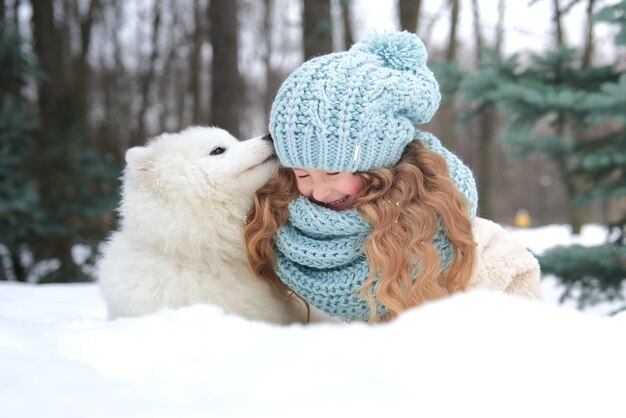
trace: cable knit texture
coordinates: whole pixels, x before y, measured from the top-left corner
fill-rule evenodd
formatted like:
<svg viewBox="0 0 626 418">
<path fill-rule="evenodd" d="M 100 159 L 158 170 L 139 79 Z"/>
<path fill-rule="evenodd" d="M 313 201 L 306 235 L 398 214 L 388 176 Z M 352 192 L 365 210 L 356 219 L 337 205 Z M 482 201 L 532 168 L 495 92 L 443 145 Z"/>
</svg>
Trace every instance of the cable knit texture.
<svg viewBox="0 0 626 418">
<path fill-rule="evenodd" d="M 277 232 L 274 239 L 277 265 L 277 274 L 284 283 L 314 306 L 331 315 L 350 320 L 364 320 L 370 317 L 369 305 L 358 294 L 371 270 L 364 253 L 363 241 L 371 233 L 371 228 L 355 209 L 335 211 L 316 204 L 301 195 L 289 204 L 289 219 Z M 441 227 L 433 240 L 433 245 L 439 254 L 443 266 L 450 262 L 452 257 L 452 248 Z M 377 312 L 379 316 L 386 312 L 386 308 L 378 303 Z M 377 279 L 369 290 L 375 291 Z"/>
<path fill-rule="evenodd" d="M 369 230 L 368 225 L 352 210 L 337 212 L 320 207 L 310 211 L 312 203 L 302 197 L 293 202 L 293 210 L 288 222 L 289 226 L 278 233 L 276 241 L 278 268 L 277 273 L 286 284 L 317 308 L 333 316 L 348 320 L 360 320 L 369 318 L 369 308 L 366 302 L 356 295 L 369 273 L 369 266 L 362 251 L 362 243 Z M 532 300 L 541 300 L 540 268 L 536 258 L 499 225 L 486 219 L 476 218 L 473 222 L 473 231 L 477 244 L 477 261 L 468 285 L 468 291 L 475 289 L 498 291 Z M 445 263 L 449 256 L 450 249 L 444 234 L 438 234 L 433 242 Z M 378 313 L 383 314 L 386 308 L 378 303 Z M 371 289 L 375 289 L 376 281 Z"/>
<path fill-rule="evenodd" d="M 289 167 L 301 167 L 348 172 L 365 171 L 377 168 L 394 166 L 398 161 L 404 148 L 415 136 L 414 125 L 428 122 L 437 110 L 441 97 L 438 85 L 432 72 L 426 67 L 427 53 L 422 41 L 414 34 L 406 31 L 384 34 L 372 34 L 346 52 L 333 53 L 309 60 L 296 69 L 280 87 L 271 109 L 269 129 L 274 139 L 277 155 L 282 164 Z"/>
</svg>

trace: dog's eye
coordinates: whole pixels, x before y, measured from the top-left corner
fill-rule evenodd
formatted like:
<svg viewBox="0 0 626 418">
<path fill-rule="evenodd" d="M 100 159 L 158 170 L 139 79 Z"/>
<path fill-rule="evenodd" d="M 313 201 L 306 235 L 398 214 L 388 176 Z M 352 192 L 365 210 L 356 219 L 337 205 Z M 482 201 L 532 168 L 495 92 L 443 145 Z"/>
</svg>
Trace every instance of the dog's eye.
<svg viewBox="0 0 626 418">
<path fill-rule="evenodd" d="M 225 148 L 219 147 L 215 147 L 210 153 L 210 155 L 217 155 L 222 154 L 226 151 Z"/>
</svg>

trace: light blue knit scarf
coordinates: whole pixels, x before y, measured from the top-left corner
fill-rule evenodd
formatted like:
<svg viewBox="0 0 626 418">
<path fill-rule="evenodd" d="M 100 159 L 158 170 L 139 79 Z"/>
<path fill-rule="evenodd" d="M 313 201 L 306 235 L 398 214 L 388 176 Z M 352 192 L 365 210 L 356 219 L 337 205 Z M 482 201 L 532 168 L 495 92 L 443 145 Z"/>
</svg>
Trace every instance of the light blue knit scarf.
<svg viewBox="0 0 626 418">
<path fill-rule="evenodd" d="M 289 203 L 289 216 L 287 222 L 279 228 L 274 238 L 277 265 L 276 270 L 278 276 L 285 284 L 311 304 L 333 316 L 349 320 L 367 320 L 370 316 L 370 309 L 366 301 L 357 295 L 370 272 L 370 267 L 364 253 L 364 241 L 371 231 L 371 227 L 355 209 L 335 211 L 316 204 L 302 196 Z M 446 265 L 451 259 L 452 250 L 441 226 L 432 242 L 442 259 L 442 265 Z M 377 315 L 381 316 L 387 311 L 383 305 L 377 304 Z M 377 278 L 369 290 L 374 292 L 378 279 Z"/>
</svg>

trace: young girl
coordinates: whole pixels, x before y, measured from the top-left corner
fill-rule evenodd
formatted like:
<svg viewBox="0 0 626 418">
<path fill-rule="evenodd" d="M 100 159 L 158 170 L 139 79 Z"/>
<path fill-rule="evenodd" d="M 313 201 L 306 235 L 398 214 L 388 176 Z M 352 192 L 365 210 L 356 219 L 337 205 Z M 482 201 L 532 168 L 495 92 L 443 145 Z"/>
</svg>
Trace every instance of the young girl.
<svg viewBox="0 0 626 418">
<path fill-rule="evenodd" d="M 347 320 L 368 320 L 372 322 L 391 319 L 410 307 L 472 288 L 494 289 L 531 298 L 539 298 L 539 268 L 536 259 L 495 223 L 476 217 L 477 205 L 476 185 L 470 170 L 431 134 L 417 130 L 414 125 L 429 122 L 439 104 L 440 96 L 437 82 L 426 64 L 427 55 L 423 43 L 415 34 L 402 32 L 370 36 L 347 51 L 321 56 L 304 63 L 283 83 L 272 106 L 269 128 L 282 166 L 267 185 L 257 192 L 244 232 L 249 263 L 256 274 L 287 293 L 290 289 L 309 303 L 331 315 Z"/>
</svg>

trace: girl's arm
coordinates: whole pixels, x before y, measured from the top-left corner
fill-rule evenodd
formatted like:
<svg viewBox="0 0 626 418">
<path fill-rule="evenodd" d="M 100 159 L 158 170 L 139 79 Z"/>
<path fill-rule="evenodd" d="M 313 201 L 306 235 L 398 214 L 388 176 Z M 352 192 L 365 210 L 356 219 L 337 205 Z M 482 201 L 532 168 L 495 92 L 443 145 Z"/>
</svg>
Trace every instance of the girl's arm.
<svg viewBox="0 0 626 418">
<path fill-rule="evenodd" d="M 494 222 L 481 218 L 476 218 L 473 222 L 473 229 L 477 245 L 477 265 L 470 281 L 468 289 L 481 289 L 501 291 L 530 299 L 541 300 L 541 293 L 539 284 L 540 276 L 540 268 L 537 259 L 515 239 L 510 233 Z"/>
</svg>

